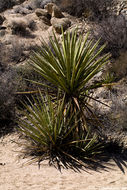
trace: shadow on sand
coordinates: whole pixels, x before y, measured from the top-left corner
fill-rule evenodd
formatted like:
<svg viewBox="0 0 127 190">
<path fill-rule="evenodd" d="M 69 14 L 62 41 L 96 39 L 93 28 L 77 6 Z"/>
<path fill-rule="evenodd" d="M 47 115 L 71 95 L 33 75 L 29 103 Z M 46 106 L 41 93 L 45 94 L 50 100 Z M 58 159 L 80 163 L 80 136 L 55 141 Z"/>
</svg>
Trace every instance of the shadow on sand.
<svg viewBox="0 0 127 190">
<path fill-rule="evenodd" d="M 104 146 L 103 152 L 99 154 L 95 157 L 87 159 L 77 160 L 80 162 L 78 162 L 75 160 L 62 157 L 59 160 L 57 156 L 56 157 L 56 158 L 49 157 L 44 160 L 48 160 L 47 159 L 49 160 L 49 165 L 53 165 L 56 168 L 61 172 L 63 168 L 66 169 L 70 169 L 76 172 L 79 172 L 84 171 L 88 173 L 90 173 L 91 170 L 98 172 L 106 171 L 109 172 L 110 170 L 114 170 L 114 167 L 116 164 L 123 174 L 125 174 L 125 170 L 127 167 L 127 149 L 122 149 L 124 148 L 117 145 L 119 144 L 110 142 Z M 1 122 L 3 123 L 0 122 L 0 138 L 4 136 L 13 132 L 15 132 L 15 128 L 13 126 L 15 125 L 14 122 L 6 121 L 5 123 Z M 41 161 L 38 163 L 39 168 L 43 160 L 39 160 Z M 28 160 L 31 162 L 28 155 Z"/>
</svg>

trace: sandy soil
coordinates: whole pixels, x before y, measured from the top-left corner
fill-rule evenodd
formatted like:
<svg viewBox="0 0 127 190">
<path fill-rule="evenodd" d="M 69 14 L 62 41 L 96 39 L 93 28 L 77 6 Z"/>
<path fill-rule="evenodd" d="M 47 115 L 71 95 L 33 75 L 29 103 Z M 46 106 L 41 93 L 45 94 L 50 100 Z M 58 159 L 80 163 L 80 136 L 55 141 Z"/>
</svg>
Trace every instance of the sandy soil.
<svg viewBox="0 0 127 190">
<path fill-rule="evenodd" d="M 16 133 L 8 135 L 0 139 L 0 190 L 127 190 L 127 171 L 125 163 L 123 164 L 125 173 L 122 172 L 116 164 L 111 161 L 112 165 L 109 169 L 105 170 L 100 170 L 99 172 L 88 170 L 87 171 L 75 172 L 71 170 L 64 170 L 60 173 L 58 170 L 53 167 L 49 167 L 49 166 L 46 162 L 42 163 L 41 167 L 39 170 L 37 164 L 28 165 L 27 167 L 22 164 L 27 160 L 18 159 L 17 145 L 15 143 L 11 142 L 17 138 Z"/>
</svg>

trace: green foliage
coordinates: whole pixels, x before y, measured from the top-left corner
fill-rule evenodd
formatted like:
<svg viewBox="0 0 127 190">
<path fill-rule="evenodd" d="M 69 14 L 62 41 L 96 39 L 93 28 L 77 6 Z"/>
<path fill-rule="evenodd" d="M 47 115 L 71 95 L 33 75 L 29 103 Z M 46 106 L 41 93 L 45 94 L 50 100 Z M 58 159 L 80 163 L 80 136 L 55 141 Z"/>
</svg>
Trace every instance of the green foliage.
<svg viewBox="0 0 127 190">
<path fill-rule="evenodd" d="M 91 90 L 102 86 L 103 81 L 95 83 L 91 83 L 91 79 L 93 79 L 95 75 L 99 72 L 103 66 L 109 62 L 110 54 L 106 54 L 102 56 L 102 52 L 106 45 L 99 47 L 99 39 L 95 44 L 92 39 L 90 41 L 88 38 L 89 34 L 86 35 L 85 38 L 81 35 L 78 37 L 76 29 L 71 33 L 67 31 L 65 35 L 62 30 L 62 40 L 59 44 L 58 38 L 57 40 L 55 33 L 54 38 L 50 38 L 51 49 L 48 45 L 43 39 L 42 46 L 38 48 L 38 51 L 33 53 L 30 59 L 30 63 L 34 69 L 36 71 L 44 78 L 59 89 L 64 96 L 65 94 L 65 105 L 69 103 L 69 106 L 71 103 L 71 113 L 79 111 L 80 116 L 86 127 L 86 114 L 84 114 L 84 109 L 88 113 L 93 120 L 94 115 L 92 112 L 88 102 L 90 98 L 89 94 Z M 50 88 L 51 86 L 49 83 L 48 87 Z M 43 85 L 43 83 L 37 83 Z"/>
<path fill-rule="evenodd" d="M 72 34 L 69 32 L 66 33 L 66 35 L 62 34 L 62 40 L 61 45 L 58 41 L 54 33 L 54 39 L 50 38 L 51 48 L 51 50 L 46 42 L 42 41 L 42 45 L 36 53 L 35 51 L 33 55 L 31 58 L 31 64 L 37 72 L 43 76 L 46 79 L 55 85 L 63 91 L 69 96 L 74 97 L 80 96 L 82 92 L 84 93 L 88 90 L 92 88 L 96 87 L 96 85 L 92 86 L 93 87 L 87 85 L 90 80 L 98 73 L 103 65 L 109 62 L 109 59 L 110 55 L 108 54 L 105 55 L 100 57 L 102 51 L 105 47 L 105 45 L 104 45 L 99 48 L 98 49 L 99 44 L 99 40 L 95 43 L 93 43 L 93 40 L 88 40 L 88 33 L 85 38 L 84 40 L 82 35 L 81 34 L 78 38 L 77 36 L 77 32 L 73 30 Z"/>
<path fill-rule="evenodd" d="M 108 74 L 107 72 L 104 78 L 103 77 L 104 84 L 109 84 L 115 81 L 115 78 L 113 74 L 108 72 Z"/>
<path fill-rule="evenodd" d="M 28 104 L 24 104 L 26 111 L 23 110 L 23 115 L 25 116 L 25 120 L 23 119 L 19 122 L 20 130 L 30 141 L 30 143 L 27 142 L 25 145 L 26 149 L 26 155 L 32 156 L 32 160 L 39 163 L 43 160 L 47 158 L 49 159 L 50 164 L 54 164 L 58 167 L 62 166 L 67 168 L 69 167 L 73 168 L 74 163 L 78 165 L 84 165 L 83 161 L 94 157 L 95 154 L 100 153 L 101 145 L 97 144 L 96 135 L 91 138 L 89 133 L 86 135 L 80 133 L 80 136 L 76 136 L 76 130 L 78 122 L 75 124 L 75 117 L 74 113 L 70 118 L 69 112 L 69 108 L 67 108 L 65 113 L 64 102 L 64 97 L 62 101 L 60 100 L 55 103 L 52 102 L 49 96 L 43 97 L 40 92 L 40 96 L 33 97 L 32 102 L 30 99 Z"/>
<path fill-rule="evenodd" d="M 58 167 L 62 166 L 69 167 L 84 165 L 84 161 L 88 159 L 93 159 L 93 156 L 100 152 L 100 145 L 97 141 L 95 134 L 90 132 L 90 125 L 94 126 L 95 124 L 96 117 L 91 108 L 89 101 L 92 97 L 90 95 L 91 90 L 103 86 L 104 81 L 100 80 L 99 82 L 92 82 L 95 76 L 109 60 L 110 55 L 108 54 L 102 56 L 102 52 L 106 45 L 99 47 L 99 40 L 95 43 L 91 40 L 88 39 L 88 33 L 85 38 L 81 35 L 78 37 L 76 29 L 72 33 L 68 32 L 65 35 L 62 30 L 62 40 L 60 43 L 53 32 L 54 37 L 50 39 L 51 49 L 49 46 L 43 39 L 42 46 L 38 48 L 38 51 L 34 52 L 30 59 L 30 64 L 38 74 L 39 73 L 42 78 L 47 80 L 47 85 L 39 81 L 33 81 L 33 82 L 47 88 L 48 93 L 52 93 L 52 96 L 43 96 L 41 92 L 39 97 L 33 97 L 31 101 L 30 98 L 24 105 L 26 109 L 26 112 L 22 111 L 25 118 L 19 124 L 21 132 L 30 140 L 30 146 L 26 142 L 27 150 L 26 154 L 32 156 L 32 158 L 39 163 L 46 158 L 49 158 L 50 163 L 55 164 L 56 162 Z"/>
</svg>

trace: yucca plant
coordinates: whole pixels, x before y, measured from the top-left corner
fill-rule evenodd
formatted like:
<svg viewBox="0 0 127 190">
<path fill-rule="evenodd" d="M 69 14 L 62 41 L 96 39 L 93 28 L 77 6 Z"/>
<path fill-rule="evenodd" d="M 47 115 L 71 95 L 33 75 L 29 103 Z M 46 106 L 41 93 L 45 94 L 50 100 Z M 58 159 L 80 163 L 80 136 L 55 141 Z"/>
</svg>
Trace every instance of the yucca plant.
<svg viewBox="0 0 127 190">
<path fill-rule="evenodd" d="M 44 78 L 48 81 L 47 87 L 50 88 L 52 84 L 58 88 L 63 96 L 65 96 L 65 103 L 64 101 L 65 107 L 69 104 L 70 105 L 70 116 L 74 111 L 75 113 L 79 112 L 78 116 L 83 122 L 83 127 L 85 123 L 85 130 L 88 130 L 88 125 L 86 124 L 87 116 L 93 120 L 94 115 L 88 101 L 91 98 L 90 93 L 91 90 L 102 86 L 104 80 L 96 83 L 91 83 L 91 79 L 93 79 L 95 75 L 99 72 L 105 64 L 109 63 L 110 54 L 106 54 L 102 56 L 102 52 L 106 45 L 99 47 L 99 39 L 95 44 L 93 39 L 89 40 L 89 33 L 86 34 L 85 38 L 81 35 L 78 36 L 76 29 L 72 32 L 66 32 L 66 35 L 62 30 L 62 40 L 59 42 L 54 32 L 53 34 L 53 38 L 50 38 L 50 43 L 51 49 L 49 46 L 43 39 L 42 42 L 42 46 L 38 48 L 38 50 L 32 54 L 29 62 L 36 71 Z M 38 84 L 44 85 L 45 84 L 36 82 Z"/>
<path fill-rule="evenodd" d="M 45 159 L 49 159 L 49 163 L 54 165 L 59 168 L 62 166 L 68 168 L 72 168 L 76 166 L 85 166 L 84 161 L 88 159 L 92 159 L 95 155 L 101 151 L 101 145 L 97 143 L 96 135 L 90 138 L 90 133 L 84 134 L 80 134 L 77 139 L 75 131 L 78 121 L 75 124 L 75 115 L 73 114 L 69 118 L 69 106 L 64 113 L 64 98 L 61 100 L 56 101 L 58 102 L 53 103 L 47 94 L 44 98 L 41 93 L 41 91 L 38 96 L 32 98 L 32 101 L 28 99 L 27 103 L 24 104 L 26 111 L 23 110 L 22 114 L 26 117 L 19 121 L 19 129 L 24 136 L 27 137 L 27 142 L 23 145 L 25 145 L 25 152 L 24 152 L 26 156 L 32 156 L 32 161 L 38 162 L 38 164 Z M 27 104 L 29 100 L 29 105 Z"/>
<path fill-rule="evenodd" d="M 40 97 L 33 98 L 32 103 L 29 99 L 29 106 L 28 103 L 24 104 L 26 108 L 26 112 L 23 111 L 23 115 L 25 116 L 26 120 L 23 119 L 19 124 L 20 130 L 30 141 L 25 144 L 26 150 L 26 155 L 32 156 L 32 161 L 36 161 L 39 163 L 45 159 L 49 159 L 50 164 L 57 164 L 58 168 L 61 165 L 68 168 L 69 167 L 73 168 L 73 164 L 75 163 L 78 165 L 84 165 L 83 161 L 88 159 L 92 159 L 95 154 L 100 153 L 99 147 L 101 148 L 100 144 L 97 144 L 97 140 L 95 135 L 91 139 L 89 133 L 86 136 L 83 134 L 77 139 L 75 135 L 75 131 L 77 124 L 75 121 L 73 114 L 70 119 L 69 114 L 69 107 L 66 113 L 64 111 L 64 101 L 60 101 L 56 104 L 52 103 L 49 97 L 47 95 L 44 99 L 40 92 Z"/>
</svg>

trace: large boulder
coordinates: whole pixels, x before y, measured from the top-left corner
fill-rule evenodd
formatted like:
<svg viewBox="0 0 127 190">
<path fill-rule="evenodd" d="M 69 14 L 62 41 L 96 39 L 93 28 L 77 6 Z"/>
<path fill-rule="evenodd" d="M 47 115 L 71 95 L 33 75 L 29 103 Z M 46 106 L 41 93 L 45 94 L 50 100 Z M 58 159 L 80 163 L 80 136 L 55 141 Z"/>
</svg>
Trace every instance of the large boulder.
<svg viewBox="0 0 127 190">
<path fill-rule="evenodd" d="M 71 22 L 68 18 L 60 18 L 62 19 L 53 17 L 52 19 L 51 17 L 51 23 L 57 33 L 61 34 L 62 30 L 61 32 L 61 28 L 63 28 L 64 32 L 69 26 L 70 28 Z"/>
<path fill-rule="evenodd" d="M 44 7 L 47 11 L 52 17 L 61 18 L 65 17 L 64 16 L 58 6 L 57 6 L 53 3 L 48 3 L 48 4 L 44 6 L 46 7 Z"/>
<path fill-rule="evenodd" d="M 42 16 L 46 16 L 47 18 L 48 14 L 48 12 L 44 9 L 38 8 L 35 10 L 35 14 L 39 17 Z"/>
<path fill-rule="evenodd" d="M 35 14 L 44 22 L 42 23 L 46 23 L 45 24 L 50 26 L 52 24 L 50 23 L 51 15 L 44 9 L 42 9 L 38 8 L 37 10 L 36 8 Z"/>
</svg>

